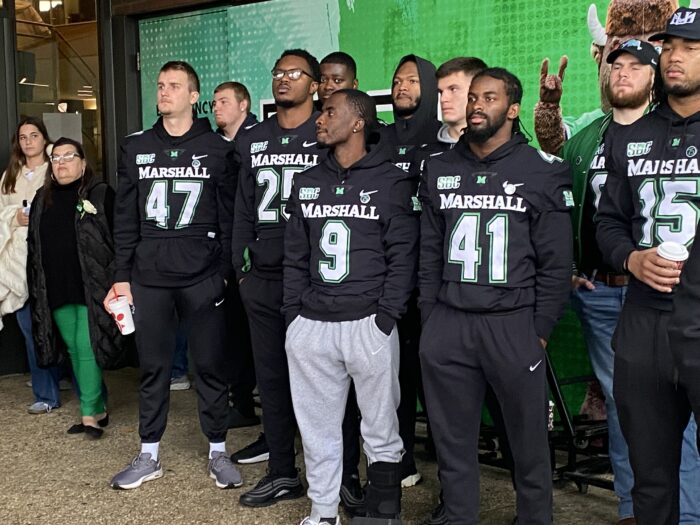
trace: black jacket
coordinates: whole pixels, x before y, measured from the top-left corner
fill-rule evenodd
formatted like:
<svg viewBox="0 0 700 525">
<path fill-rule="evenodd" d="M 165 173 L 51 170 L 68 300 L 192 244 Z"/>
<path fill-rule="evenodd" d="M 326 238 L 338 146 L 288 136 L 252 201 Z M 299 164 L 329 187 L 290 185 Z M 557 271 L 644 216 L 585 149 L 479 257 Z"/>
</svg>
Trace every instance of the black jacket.
<svg viewBox="0 0 700 525">
<path fill-rule="evenodd" d="M 572 232 L 568 209 L 573 203 L 569 165 L 558 158 L 539 152 L 528 145 L 521 135 L 516 136 L 482 160 L 476 157 L 463 139 L 452 149 L 429 159 L 424 166 L 420 190 L 422 204 L 419 276 L 420 304 L 422 316 L 426 320 L 437 301 L 464 311 L 490 313 L 534 306 L 534 323 L 538 336 L 547 340 L 568 299 L 572 259 Z"/>
<path fill-rule="evenodd" d="M 293 177 L 298 173 L 320 162 L 326 155 L 328 149 L 321 149 L 317 143 L 315 121 L 319 113 L 314 113 L 305 122 L 295 129 L 284 129 L 280 127 L 276 116 L 272 116 L 241 134 L 236 140 L 237 161 L 240 167 L 233 230 L 233 263 L 238 279 L 242 278 L 249 270 L 264 278 L 281 281 L 284 245 L 284 233 L 288 217 L 285 207 L 291 191 Z"/>
<path fill-rule="evenodd" d="M 596 238 L 603 257 L 616 271 L 623 272 L 623 265 L 631 252 L 657 246 L 664 241 L 680 242 L 690 248 L 694 240 L 700 205 L 700 169 L 698 153 L 700 149 L 700 112 L 685 119 L 678 115 L 666 104 L 661 105 L 634 123 L 621 129 L 612 136 L 607 164 L 608 174 L 595 219 L 597 225 Z M 673 293 L 659 292 L 631 276 L 626 301 L 666 311 L 672 309 Z"/>
<path fill-rule="evenodd" d="M 232 145 L 212 131 L 209 121 L 204 118 L 194 120 L 192 127 L 181 137 L 172 137 L 166 132 L 161 117 L 151 129 L 128 136 L 122 144 L 118 167 L 118 184 L 116 200 L 114 237 L 116 252 L 115 282 L 134 281 L 147 286 L 182 287 L 196 283 L 218 272 L 225 280 L 231 275 L 231 236 L 237 172 Z"/>
<path fill-rule="evenodd" d="M 673 312 L 669 321 L 668 330 L 670 347 L 674 356 L 679 364 L 683 363 L 696 362 L 700 349 L 700 306 L 700 249 L 691 249 L 690 255 L 682 270 L 681 281 L 677 288 L 673 302 Z"/>
<path fill-rule="evenodd" d="M 114 202 L 114 191 L 105 183 L 97 181 L 87 190 L 87 198 L 97 209 L 97 214 L 75 212 L 75 222 L 78 256 L 82 272 L 85 300 L 88 313 L 90 340 L 99 367 L 105 369 L 115 369 L 126 365 L 133 356 L 128 350 L 133 350 L 133 337 L 122 337 L 114 320 L 104 309 L 102 304 L 111 286 L 115 263 L 112 236 L 112 218 Z M 64 344 L 54 322 L 48 299 L 42 260 L 40 230 L 45 195 L 42 187 L 37 193 L 32 205 L 29 224 L 27 272 L 35 349 L 39 366 L 45 367 L 58 364 L 66 358 Z M 51 261 L 51 264 L 61 264 L 61 261 Z"/>
<path fill-rule="evenodd" d="M 284 281 L 284 313 L 288 324 L 299 313 L 307 318 L 325 321 L 355 320 L 377 313 L 376 324 L 387 333 L 405 310 L 411 292 L 415 286 L 419 227 L 416 193 L 417 180 L 394 166 L 382 146 L 375 146 L 363 158 L 347 169 L 340 167 L 332 153 L 321 164 L 297 175 L 287 207 L 290 217 L 285 236 Z"/>
<path fill-rule="evenodd" d="M 398 116 L 394 110 L 394 123 L 380 129 L 382 137 L 381 142 L 390 148 L 390 155 L 393 162 L 405 171 L 409 171 L 415 154 L 420 146 L 435 142 L 441 126 L 440 122 L 437 118 L 438 93 L 435 66 L 430 62 L 415 55 L 406 55 L 399 62 L 396 71 L 407 61 L 414 61 L 417 65 L 418 73 L 420 78 L 421 100 L 414 114 L 408 119 Z"/>
</svg>

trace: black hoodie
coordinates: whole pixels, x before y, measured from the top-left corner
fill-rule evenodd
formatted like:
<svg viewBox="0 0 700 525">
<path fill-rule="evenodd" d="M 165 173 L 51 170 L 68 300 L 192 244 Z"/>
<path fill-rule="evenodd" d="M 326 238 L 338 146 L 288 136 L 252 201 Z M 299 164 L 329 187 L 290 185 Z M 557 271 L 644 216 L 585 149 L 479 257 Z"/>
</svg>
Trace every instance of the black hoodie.
<svg viewBox="0 0 700 525">
<path fill-rule="evenodd" d="M 418 203 L 415 198 L 417 179 L 393 166 L 383 146 L 379 145 L 371 148 L 367 155 L 347 169 L 342 168 L 331 153 L 321 164 L 297 175 L 287 207 L 290 217 L 285 234 L 284 281 L 284 313 L 288 323 L 299 313 L 309 319 L 328 321 L 356 320 L 377 313 L 376 324 L 387 333 L 404 311 L 415 284 L 418 247 Z"/>
<path fill-rule="evenodd" d="M 608 175 L 595 220 L 597 224 L 596 236 L 603 258 L 617 271 L 622 272 L 624 263 L 631 252 L 654 247 L 665 241 L 674 241 L 692 247 L 700 212 L 700 171 L 698 152 L 700 148 L 700 112 L 686 118 L 679 116 L 665 102 L 656 109 L 612 136 L 608 164 Z M 626 301 L 661 310 L 671 310 L 674 294 L 659 292 L 631 276 Z"/>
<path fill-rule="evenodd" d="M 420 79 L 421 97 L 419 104 L 412 117 L 408 119 L 397 116 L 394 108 L 394 123 L 381 129 L 382 142 L 390 148 L 390 154 L 392 162 L 405 171 L 409 171 L 416 151 L 422 145 L 435 142 L 441 126 L 440 122 L 437 118 L 438 93 L 435 66 L 430 62 L 415 55 L 406 55 L 400 61 L 394 74 L 405 62 L 412 61 L 416 63 Z"/>
<path fill-rule="evenodd" d="M 292 180 L 300 172 L 319 163 L 328 151 L 317 143 L 315 121 L 319 114 L 315 112 L 297 128 L 287 129 L 281 127 L 276 116 L 270 117 L 237 136 L 235 150 L 240 167 L 233 230 L 232 252 L 234 268 L 240 281 L 249 271 L 264 279 L 282 280 L 282 273 L 284 234 L 287 224 L 288 212 L 285 207 L 292 188 Z"/>
<path fill-rule="evenodd" d="M 422 203 L 419 283 L 421 315 L 426 320 L 436 301 L 463 311 L 485 313 L 496 313 L 534 306 L 534 325 L 538 336 L 547 340 L 568 299 L 572 259 L 572 229 L 568 213 L 573 203 L 569 166 L 559 158 L 540 152 L 528 145 L 522 135 L 517 135 L 482 160 L 475 156 L 463 138 L 449 151 L 431 157 L 424 165 L 420 194 Z"/>
<path fill-rule="evenodd" d="M 119 158 L 114 227 L 115 257 L 115 282 L 134 281 L 147 286 L 181 287 L 196 283 L 218 272 L 225 280 L 231 275 L 231 235 L 236 182 L 236 167 L 232 145 L 213 132 L 207 118 L 195 119 L 192 126 L 183 136 L 171 137 L 164 128 L 161 116 L 152 129 L 130 135 L 123 142 Z"/>
</svg>

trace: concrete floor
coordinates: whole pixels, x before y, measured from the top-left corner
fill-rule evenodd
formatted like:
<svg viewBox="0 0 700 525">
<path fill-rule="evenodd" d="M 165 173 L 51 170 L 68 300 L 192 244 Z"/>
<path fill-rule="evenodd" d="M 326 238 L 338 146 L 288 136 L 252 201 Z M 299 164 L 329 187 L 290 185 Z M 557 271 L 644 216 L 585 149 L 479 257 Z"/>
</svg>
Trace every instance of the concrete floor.
<svg viewBox="0 0 700 525">
<path fill-rule="evenodd" d="M 137 450 L 137 375 L 133 369 L 105 373 L 110 393 L 110 424 L 101 440 L 89 441 L 82 436 L 67 436 L 66 429 L 77 421 L 78 403 L 72 392 L 63 392 L 63 406 L 47 415 L 28 415 L 25 408 L 32 400 L 31 390 L 25 386 L 28 376 L 0 377 L 0 457 L 3 461 L 0 471 L 0 525 L 72 524 L 267 524 L 297 524 L 309 511 L 309 500 L 301 499 L 258 510 L 239 506 L 238 496 L 256 483 L 264 473 L 266 463 L 241 467 L 245 485 L 240 489 L 218 490 L 206 474 L 207 442 L 199 431 L 194 390 L 174 392 L 171 398 L 170 419 L 161 447 L 161 457 L 166 476 L 132 491 L 114 491 L 107 484 L 112 475 L 126 465 Z M 614 524 L 616 520 L 616 502 L 613 493 L 591 487 L 587 495 L 580 494 L 572 483 L 554 490 L 555 523 L 566 525 Z M 481 524 L 486 525 L 510 525 L 514 512 L 514 497 L 508 473 L 498 469 L 483 466 L 481 482 Z M 403 492 L 403 524 L 418 525 L 435 504 L 437 495 L 436 466 L 422 457 L 422 446 L 418 446 L 417 457 L 424 482 Z M 256 438 L 260 427 L 229 431 L 227 445 L 232 452 Z M 303 469 L 303 459 L 300 451 L 297 464 Z"/>
</svg>

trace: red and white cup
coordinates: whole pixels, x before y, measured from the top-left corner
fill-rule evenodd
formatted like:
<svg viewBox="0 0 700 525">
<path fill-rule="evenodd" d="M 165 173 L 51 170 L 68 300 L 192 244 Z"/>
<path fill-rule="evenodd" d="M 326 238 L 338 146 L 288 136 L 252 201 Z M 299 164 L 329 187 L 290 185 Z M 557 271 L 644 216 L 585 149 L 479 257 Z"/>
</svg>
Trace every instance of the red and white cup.
<svg viewBox="0 0 700 525">
<path fill-rule="evenodd" d="M 109 302 L 109 307 L 111 314 L 123 335 L 127 335 L 132 333 L 135 331 L 135 327 L 133 319 L 132 306 L 130 305 L 126 296 L 118 296 L 117 298 Z"/>
<path fill-rule="evenodd" d="M 681 270 L 689 256 L 689 253 L 686 247 L 682 244 L 671 241 L 667 241 L 660 244 L 657 248 L 657 254 L 661 257 L 665 259 L 676 263 L 677 269 Z"/>
</svg>

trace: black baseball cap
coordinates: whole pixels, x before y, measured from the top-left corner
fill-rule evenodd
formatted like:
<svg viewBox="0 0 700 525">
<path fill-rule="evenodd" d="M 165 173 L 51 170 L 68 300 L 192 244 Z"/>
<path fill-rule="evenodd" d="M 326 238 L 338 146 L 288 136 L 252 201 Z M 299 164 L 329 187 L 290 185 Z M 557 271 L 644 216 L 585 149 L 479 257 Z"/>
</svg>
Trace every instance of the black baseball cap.
<svg viewBox="0 0 700 525">
<path fill-rule="evenodd" d="M 667 23 L 665 32 L 659 33 L 651 36 L 648 40 L 663 40 L 669 37 L 678 37 L 690 40 L 700 40 L 700 9 L 693 9 L 681 7 L 674 12 L 674 13 Z"/>
<path fill-rule="evenodd" d="M 607 64 L 611 64 L 623 53 L 629 53 L 638 59 L 641 64 L 645 65 L 658 66 L 659 50 L 649 43 L 638 39 L 629 39 L 624 42 L 616 49 L 609 54 L 606 60 Z"/>
</svg>

